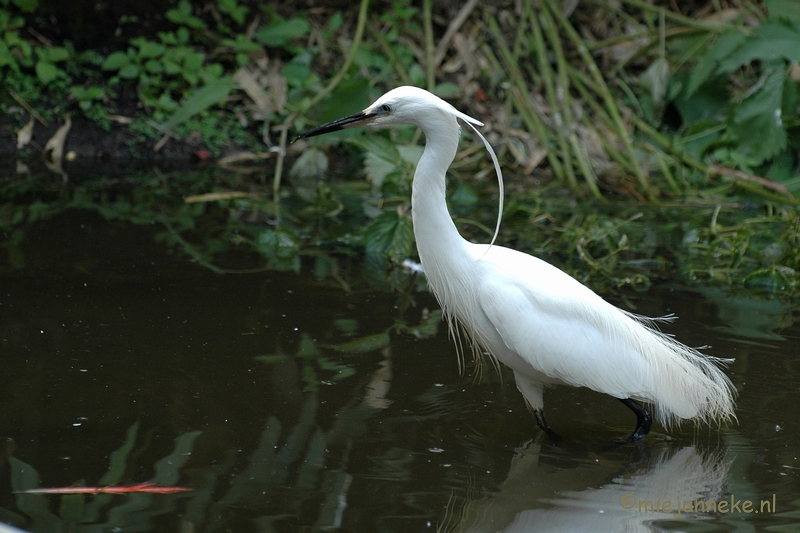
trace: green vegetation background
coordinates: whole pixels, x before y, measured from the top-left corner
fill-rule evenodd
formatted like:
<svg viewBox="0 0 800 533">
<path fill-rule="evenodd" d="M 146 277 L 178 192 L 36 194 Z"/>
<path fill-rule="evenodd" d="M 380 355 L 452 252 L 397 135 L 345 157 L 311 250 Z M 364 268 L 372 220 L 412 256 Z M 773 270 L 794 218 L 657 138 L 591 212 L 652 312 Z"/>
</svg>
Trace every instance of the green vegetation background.
<svg viewBox="0 0 800 533">
<path fill-rule="evenodd" d="M 0 0 L 0 111 L 5 129 L 17 139 L 18 178 L 4 182 L 1 221 L 6 232 L 10 268 L 21 268 L 25 224 L 68 208 L 90 208 L 106 216 L 164 225 L 163 239 L 210 269 L 228 271 L 217 259 L 232 250 L 239 250 L 253 268 L 299 269 L 307 263 L 317 276 L 349 288 L 353 281 L 343 274 L 349 259 L 366 255 L 370 282 L 389 288 L 410 283 L 402 262 L 413 254 L 409 209 L 410 181 L 422 140 L 415 130 L 361 132 L 290 144 L 297 131 L 360 109 L 388 88 L 406 83 L 426 87 L 487 124 L 484 130 L 501 157 L 509 192 L 501 242 L 541 256 L 593 285 L 647 287 L 653 278 L 678 276 L 685 281 L 741 286 L 768 293 L 795 294 L 800 266 L 799 167 L 800 4 L 793 0 L 686 2 L 678 12 L 674 3 L 622 0 L 615 9 L 600 0 L 576 2 L 570 12 L 559 2 L 438 4 L 431 0 L 318 4 L 305 7 L 227 0 L 131 4 L 130 12 L 90 13 L 77 3 L 69 12 L 36 0 Z M 201 175 L 139 173 L 124 177 L 126 193 L 109 192 L 118 177 L 98 176 L 71 183 L 64 169 L 70 151 L 29 142 L 34 125 L 79 118 L 104 130 L 124 130 L 141 152 L 193 139 L 198 158 L 212 157 L 219 164 Z M 490 163 L 466 131 L 452 174 L 450 206 L 466 236 L 486 240 L 496 210 Z M 41 153 L 64 179 L 60 181 L 28 173 L 26 165 Z M 101 14 L 114 22 L 96 27 Z"/>
</svg>

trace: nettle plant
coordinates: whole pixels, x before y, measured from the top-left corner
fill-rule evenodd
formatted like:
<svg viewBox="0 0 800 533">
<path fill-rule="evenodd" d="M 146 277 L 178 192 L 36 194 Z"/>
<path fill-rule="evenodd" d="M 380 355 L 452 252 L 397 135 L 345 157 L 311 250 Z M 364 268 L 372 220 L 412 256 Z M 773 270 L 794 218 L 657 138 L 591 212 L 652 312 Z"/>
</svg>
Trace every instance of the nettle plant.
<svg viewBox="0 0 800 533">
<path fill-rule="evenodd" d="M 689 68 L 681 72 L 672 80 L 670 91 L 684 124 L 683 138 L 687 148 L 695 155 L 751 173 L 759 173 L 776 180 L 785 182 L 792 178 L 796 167 L 795 155 L 800 149 L 800 123 L 798 116 L 800 81 L 800 4 L 794 0 L 768 0 L 766 4 L 768 17 L 753 29 L 737 28 L 718 34 L 707 34 L 683 40 L 677 46 L 686 50 L 693 49 L 697 51 Z"/>
</svg>

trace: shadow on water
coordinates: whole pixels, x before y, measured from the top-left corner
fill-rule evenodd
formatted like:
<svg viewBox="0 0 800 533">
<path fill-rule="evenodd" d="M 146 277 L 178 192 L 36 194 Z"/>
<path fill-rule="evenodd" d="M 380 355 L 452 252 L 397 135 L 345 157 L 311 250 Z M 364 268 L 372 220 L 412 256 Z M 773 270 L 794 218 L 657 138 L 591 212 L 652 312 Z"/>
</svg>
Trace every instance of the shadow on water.
<svg viewBox="0 0 800 533">
<path fill-rule="evenodd" d="M 27 226 L 18 268 L 4 268 L 1 281 L 0 424 L 0 522 L 33 531 L 462 531 L 466 532 L 579 531 L 697 531 L 734 529 L 743 518 L 752 529 L 791 528 L 798 514 L 798 401 L 800 328 L 792 322 L 789 302 L 758 301 L 716 290 L 664 286 L 625 295 L 628 308 L 652 316 L 674 313 L 681 318 L 667 328 L 689 345 L 710 345 L 712 354 L 737 359 L 728 371 L 739 392 L 738 425 L 719 429 L 687 425 L 669 430 L 659 427 L 638 445 L 611 446 L 634 427 L 629 411 L 614 400 L 581 389 L 559 388 L 545 394 L 549 422 L 564 438 L 556 443 L 540 433 L 507 373 L 459 374 L 455 351 L 431 297 L 410 283 L 414 305 L 398 305 L 397 295 L 362 288 L 347 293 L 307 271 L 219 275 L 171 254 L 153 239 L 160 229 L 108 220 L 91 211 L 69 210 Z M 52 496 L 19 493 L 34 487 L 128 485 L 146 481 L 192 488 L 181 494 L 83 495 Z"/>
</svg>

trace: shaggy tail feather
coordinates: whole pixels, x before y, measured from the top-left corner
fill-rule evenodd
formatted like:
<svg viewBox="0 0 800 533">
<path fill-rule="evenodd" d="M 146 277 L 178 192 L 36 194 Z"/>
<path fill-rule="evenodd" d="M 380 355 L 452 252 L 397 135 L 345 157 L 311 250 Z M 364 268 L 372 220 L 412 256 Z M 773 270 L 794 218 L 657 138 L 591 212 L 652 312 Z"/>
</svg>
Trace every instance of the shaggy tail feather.
<svg viewBox="0 0 800 533">
<path fill-rule="evenodd" d="M 663 426 L 668 427 L 685 419 L 690 419 L 700 422 L 722 424 L 737 419 L 734 410 L 734 399 L 736 392 L 731 380 L 720 370 L 734 360 L 709 356 L 683 344 L 658 330 L 655 325 L 656 320 L 627 313 L 643 327 L 640 335 L 658 339 L 658 343 L 643 343 L 639 345 L 652 347 L 643 351 L 642 355 L 647 358 L 655 372 L 654 395 L 659 401 L 655 402 L 647 398 L 641 398 L 654 404 L 656 417 Z"/>
</svg>

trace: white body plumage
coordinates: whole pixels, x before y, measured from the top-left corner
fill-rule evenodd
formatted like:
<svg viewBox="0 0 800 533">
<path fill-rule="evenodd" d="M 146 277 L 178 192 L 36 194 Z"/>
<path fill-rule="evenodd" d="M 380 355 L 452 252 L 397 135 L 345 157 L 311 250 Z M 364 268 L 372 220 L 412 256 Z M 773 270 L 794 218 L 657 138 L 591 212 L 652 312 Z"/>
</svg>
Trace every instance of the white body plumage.
<svg viewBox="0 0 800 533">
<path fill-rule="evenodd" d="M 445 172 L 455 157 L 459 138 L 458 117 L 471 125 L 480 123 L 425 90 L 413 87 L 400 87 L 385 94 L 364 111 L 302 134 L 307 137 L 343 128 L 371 124 L 414 124 L 426 134 L 426 146 L 415 172 L 412 188 L 412 211 L 415 237 L 420 259 L 431 288 L 452 325 L 457 321 L 480 347 L 513 370 L 516 384 L 543 427 L 543 387 L 554 384 L 583 386 L 628 402 L 636 399 L 654 405 L 656 417 L 664 426 L 685 419 L 722 422 L 733 417 L 733 385 L 718 366 L 725 361 L 699 353 L 650 327 L 649 320 L 620 310 L 559 269 L 535 257 L 501 246 L 470 243 L 460 236 L 446 207 Z M 640 424 L 631 439 L 642 438 L 650 428 L 635 407 L 625 403 L 637 413 Z"/>
</svg>

